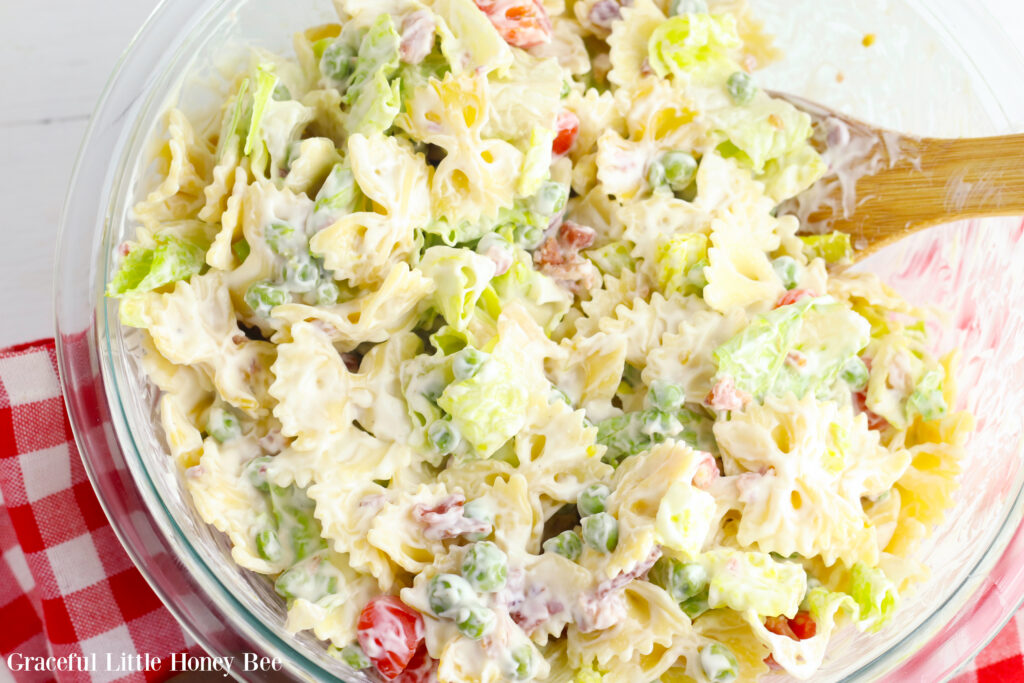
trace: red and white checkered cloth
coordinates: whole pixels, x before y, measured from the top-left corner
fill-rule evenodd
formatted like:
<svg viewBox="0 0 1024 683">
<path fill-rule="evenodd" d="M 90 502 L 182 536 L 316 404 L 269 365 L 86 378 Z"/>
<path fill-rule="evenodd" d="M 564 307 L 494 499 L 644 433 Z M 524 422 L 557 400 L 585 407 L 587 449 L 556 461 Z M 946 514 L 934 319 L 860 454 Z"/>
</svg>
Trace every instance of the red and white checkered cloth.
<svg viewBox="0 0 1024 683">
<path fill-rule="evenodd" d="M 199 652 L 141 577 L 114 535 L 88 481 L 71 434 L 58 381 L 53 339 L 0 350 L 0 566 L 0 652 L 5 660 L 13 653 L 36 657 L 98 654 L 101 662 L 109 651 L 114 657 L 144 655 L 164 659 L 177 652 Z M 1024 680 L 1024 617 L 1020 612 L 954 683 L 991 683 Z M 102 671 L 87 673 L 13 673 L 17 681 L 157 681 L 171 676 L 166 665 L 159 671 L 126 675 Z"/>
</svg>

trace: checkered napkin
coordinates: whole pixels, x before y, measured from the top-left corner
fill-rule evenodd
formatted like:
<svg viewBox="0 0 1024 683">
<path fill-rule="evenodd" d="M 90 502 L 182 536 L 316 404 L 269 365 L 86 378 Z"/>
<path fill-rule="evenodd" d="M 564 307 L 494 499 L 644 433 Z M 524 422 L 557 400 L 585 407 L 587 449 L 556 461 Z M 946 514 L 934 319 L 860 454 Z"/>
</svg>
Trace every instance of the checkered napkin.
<svg viewBox="0 0 1024 683">
<path fill-rule="evenodd" d="M 54 341 L 47 340 L 0 350 L 0 592 L 0 652 L 5 660 L 13 653 L 37 657 L 98 654 L 100 670 L 89 673 L 41 673 L 13 672 L 17 681 L 154 681 L 169 677 L 166 664 L 160 671 L 125 675 L 104 670 L 105 654 L 115 657 L 142 655 L 165 659 L 175 652 L 200 653 L 137 572 L 110 528 L 87 479 L 70 431 L 57 377 Z M 998 683 L 1024 680 L 1024 616 L 1019 612 L 996 638 L 953 683 Z"/>
<path fill-rule="evenodd" d="M 186 651 L 195 654 L 195 647 L 139 574 L 112 531 L 87 478 L 72 436 L 58 382 L 53 339 L 0 350 L 0 594 L 0 652 L 6 662 L 13 653 L 26 657 L 61 657 L 96 654 L 96 670 L 91 672 L 12 672 L 16 681 L 149 681 L 169 678 L 168 663 L 156 671 L 126 674 L 108 670 L 105 657 L 110 653 L 116 670 L 123 656 L 148 655 L 155 660 Z M 10 658 L 12 669 L 21 668 L 22 657 Z"/>
</svg>

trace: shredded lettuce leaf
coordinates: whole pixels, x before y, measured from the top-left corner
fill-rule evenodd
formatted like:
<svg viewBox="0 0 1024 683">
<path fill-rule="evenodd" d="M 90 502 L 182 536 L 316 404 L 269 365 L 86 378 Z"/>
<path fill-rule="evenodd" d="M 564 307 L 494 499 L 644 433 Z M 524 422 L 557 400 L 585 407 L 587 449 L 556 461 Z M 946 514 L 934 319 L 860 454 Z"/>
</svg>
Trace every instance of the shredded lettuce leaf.
<svg viewBox="0 0 1024 683">
<path fill-rule="evenodd" d="M 453 382 L 446 387 L 436 404 L 451 415 L 451 420 L 465 439 L 473 446 L 473 454 L 481 458 L 489 457 L 523 427 L 529 391 L 524 384 L 523 373 L 509 360 L 493 354 L 473 376 L 467 379 Z"/>
<path fill-rule="evenodd" d="M 263 119 L 268 104 L 272 99 L 274 90 L 278 82 L 278 76 L 273 72 L 271 64 L 261 64 L 257 66 L 256 83 L 253 95 L 253 104 L 250 121 L 244 147 L 244 155 L 251 155 L 260 136 Z"/>
<path fill-rule="evenodd" d="M 516 257 L 508 271 L 492 280 L 491 287 L 501 307 L 511 302 L 519 303 L 548 334 L 559 324 L 572 305 L 572 296 L 566 289 L 560 286 L 550 277 L 534 269 L 530 254 L 523 249 L 515 248 Z"/>
<path fill-rule="evenodd" d="M 651 35 L 648 42 L 648 60 L 658 77 L 686 77 L 696 83 L 707 85 L 724 84 L 730 75 L 741 69 L 733 57 L 733 52 L 742 46 L 734 16 L 723 14 L 691 13 L 670 18 L 658 26 Z"/>
<path fill-rule="evenodd" d="M 611 275 L 619 278 L 624 270 L 632 270 L 634 266 L 634 261 L 631 255 L 632 245 L 624 241 L 613 241 L 602 246 L 584 251 L 582 255 L 591 260 L 602 273 Z"/>
<path fill-rule="evenodd" d="M 766 394 L 781 395 L 790 392 L 801 398 L 810 390 L 818 394 L 827 391 L 837 379 L 846 363 L 870 342 L 870 323 L 829 296 L 803 300 L 755 317 L 753 321 L 737 335 L 715 350 L 714 356 L 718 364 L 717 378 L 732 377 L 739 389 L 761 400 Z"/>
<path fill-rule="evenodd" d="M 853 254 L 853 249 L 850 240 L 850 235 L 839 231 L 835 231 L 826 234 L 799 236 L 804 245 L 803 252 L 809 259 L 820 257 L 828 263 L 836 263 L 850 258 Z"/>
<path fill-rule="evenodd" d="M 751 610 L 761 616 L 775 616 L 784 615 L 791 618 L 796 615 L 806 591 L 807 577 L 803 568 L 799 563 L 775 561 L 769 553 L 740 551 L 729 549 L 717 549 L 701 554 L 698 560 L 707 570 L 710 577 L 708 604 L 712 609 L 726 607 L 742 613 Z"/>
<path fill-rule="evenodd" d="M 126 255 L 108 286 L 106 296 L 117 297 L 129 296 L 153 290 L 176 281 L 185 280 L 200 272 L 204 264 L 205 250 L 202 246 L 171 234 L 159 233 L 154 237 L 155 244 L 152 248 L 136 247 Z"/>
<path fill-rule="evenodd" d="M 854 565 L 851 574 L 851 586 L 850 595 L 859 607 L 858 621 L 860 626 L 869 632 L 876 632 L 886 625 L 895 611 L 899 598 L 895 585 L 885 575 L 880 569 L 869 567 L 859 562 Z"/>
<path fill-rule="evenodd" d="M 660 244 L 655 253 L 655 268 L 659 287 L 664 294 L 679 293 L 685 295 L 699 293 L 706 282 L 703 273 L 703 268 L 708 265 L 707 256 L 709 241 L 706 235 L 699 233 L 674 234 Z"/>
<path fill-rule="evenodd" d="M 710 420 L 686 408 L 669 412 L 651 408 L 601 420 L 598 424 L 597 442 L 607 448 L 602 460 L 616 466 L 624 459 L 650 449 L 654 445 L 670 438 L 682 441 L 700 450 L 715 450 L 710 430 Z"/>
<path fill-rule="evenodd" d="M 400 60 L 400 39 L 390 15 L 381 14 L 364 36 L 360 45 L 354 69 L 345 92 L 345 100 L 350 106 L 347 121 L 350 134 L 360 133 L 366 135 L 385 131 L 390 128 L 400 109 L 401 101 L 401 85 L 399 80 L 391 81 L 398 71 Z"/>
<path fill-rule="evenodd" d="M 468 249 L 443 246 L 435 246 L 426 250 L 419 265 L 420 270 L 435 283 L 436 287 L 432 297 L 433 304 L 444 318 L 448 325 L 457 330 L 464 330 L 472 312 L 485 289 L 493 278 L 495 271 L 495 265 L 493 261 Z"/>
</svg>

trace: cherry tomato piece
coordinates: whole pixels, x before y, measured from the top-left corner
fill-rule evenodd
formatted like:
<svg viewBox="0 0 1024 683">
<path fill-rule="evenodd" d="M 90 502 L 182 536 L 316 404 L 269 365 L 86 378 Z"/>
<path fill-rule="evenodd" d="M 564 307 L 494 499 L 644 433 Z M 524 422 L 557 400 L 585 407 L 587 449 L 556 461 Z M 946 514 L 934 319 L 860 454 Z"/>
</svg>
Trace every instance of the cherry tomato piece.
<svg viewBox="0 0 1024 683">
<path fill-rule="evenodd" d="M 560 156 L 569 152 L 575 142 L 578 135 L 580 122 L 576 114 L 566 109 L 559 112 L 556 121 L 556 136 L 551 148 L 554 154 Z"/>
<path fill-rule="evenodd" d="M 421 615 L 394 596 L 380 596 L 370 600 L 361 612 L 357 625 L 357 636 L 360 646 L 382 676 L 388 680 L 393 680 L 408 667 L 424 637 L 424 629 Z"/>
</svg>

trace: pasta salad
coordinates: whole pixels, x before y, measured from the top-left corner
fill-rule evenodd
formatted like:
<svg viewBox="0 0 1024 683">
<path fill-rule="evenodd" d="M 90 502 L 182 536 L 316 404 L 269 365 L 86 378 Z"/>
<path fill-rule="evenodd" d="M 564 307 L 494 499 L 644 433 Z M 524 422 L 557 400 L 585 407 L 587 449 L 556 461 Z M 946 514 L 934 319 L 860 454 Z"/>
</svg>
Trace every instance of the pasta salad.
<svg viewBox="0 0 1024 683">
<path fill-rule="evenodd" d="M 161 181 L 133 209 L 139 225 L 107 287 L 125 326 L 138 329 L 142 366 L 158 390 L 161 429 L 200 517 L 229 538 L 235 563 L 268 577 L 286 606 L 288 631 L 309 630 L 352 669 L 387 680 L 461 682 L 522 681 L 754 681 L 774 668 L 806 680 L 819 668 L 837 628 L 884 629 L 907 592 L 928 575 L 914 553 L 950 506 L 971 416 L 953 411 L 952 358 L 931 355 L 927 312 L 914 307 L 870 274 L 847 270 L 852 246 L 844 234 L 801 236 L 799 220 L 776 209 L 825 173 L 807 115 L 759 88 L 753 73 L 776 53 L 742 0 L 334 0 L 340 21 L 296 34 L 293 58 L 257 50 L 226 86 L 223 107 L 205 119 L 170 108 L 157 164 Z"/>
</svg>

